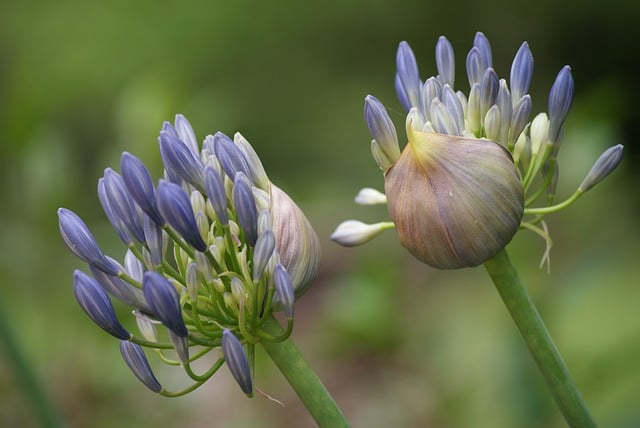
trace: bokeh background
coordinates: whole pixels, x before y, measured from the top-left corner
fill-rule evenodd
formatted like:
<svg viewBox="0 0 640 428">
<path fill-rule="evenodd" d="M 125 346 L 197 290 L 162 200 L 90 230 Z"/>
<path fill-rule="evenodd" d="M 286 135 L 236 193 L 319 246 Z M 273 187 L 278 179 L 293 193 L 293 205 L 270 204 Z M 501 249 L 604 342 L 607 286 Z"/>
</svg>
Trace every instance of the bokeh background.
<svg viewBox="0 0 640 428">
<path fill-rule="evenodd" d="M 71 271 L 82 265 L 64 246 L 58 235 L 56 208 L 69 207 L 85 218 L 106 252 L 120 258 L 124 251 L 101 211 L 94 188 L 105 167 L 117 167 L 123 149 L 142 158 L 157 176 L 161 169 L 156 140 L 161 123 L 182 112 L 190 119 L 199 137 L 220 130 L 230 135 L 239 129 L 259 152 L 272 180 L 298 200 L 320 235 L 324 253 L 321 277 L 299 303 L 294 339 L 355 427 L 562 427 L 563 421 L 483 268 L 443 272 L 419 264 L 401 248 L 392 232 L 358 249 L 342 249 L 327 239 L 334 227 L 347 217 L 375 221 L 388 219 L 384 208 L 358 208 L 351 199 L 364 186 L 382 187 L 382 178 L 368 151 L 370 139 L 362 118 L 363 97 L 370 92 L 385 102 L 402 130 L 402 112 L 393 92 L 395 50 L 401 39 L 411 42 L 424 77 L 435 73 L 433 50 L 439 34 L 451 39 L 458 59 L 458 88 L 468 91 L 462 65 L 476 31 L 483 31 L 491 41 L 498 75 L 508 76 L 509 65 L 521 41 L 528 40 L 536 62 L 531 91 L 536 112 L 546 109 L 547 93 L 559 68 L 570 63 L 576 83 L 576 96 L 560 156 L 560 197 L 569 196 L 605 147 L 625 144 L 624 160 L 617 172 L 570 208 L 548 219 L 554 239 L 551 274 L 537 268 L 544 242 L 522 231 L 508 248 L 596 419 L 605 427 L 640 427 L 640 300 L 638 150 L 640 3 L 631 0 L 510 2 L 498 0 L 406 1 L 140 1 L 4 0 L 0 17 L 0 254 L 0 427 L 44 427 L 38 412 L 38 389 L 63 427 L 308 427 L 314 424 L 271 362 L 259 355 L 257 385 L 286 404 L 284 409 L 262 398 L 246 399 L 224 368 L 205 387 L 185 397 L 171 400 L 154 395 L 138 382 L 120 359 L 116 341 L 93 325 L 75 303 L 71 290 Z M 164 368 L 151 359 L 160 379 L 180 386 L 182 372 Z"/>
</svg>

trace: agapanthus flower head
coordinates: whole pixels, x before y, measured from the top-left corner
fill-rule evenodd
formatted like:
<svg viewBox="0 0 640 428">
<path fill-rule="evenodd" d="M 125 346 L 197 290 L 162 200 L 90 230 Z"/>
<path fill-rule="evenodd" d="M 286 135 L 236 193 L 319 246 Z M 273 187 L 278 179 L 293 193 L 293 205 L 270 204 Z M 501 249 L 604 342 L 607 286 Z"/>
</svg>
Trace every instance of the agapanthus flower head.
<svg viewBox="0 0 640 428">
<path fill-rule="evenodd" d="M 386 195 L 373 193 L 372 188 L 358 194 L 355 202 L 365 204 L 386 203 L 401 242 L 415 257 L 429 265 L 440 268 L 458 268 L 478 265 L 492 258 L 508 244 L 519 228 L 532 229 L 548 242 L 543 261 L 547 261 L 551 242 L 544 219 L 545 215 L 565 207 L 611 172 L 620 162 L 622 146 L 617 146 L 603 153 L 574 195 L 561 204 L 553 205 L 558 176 L 557 156 L 565 122 L 573 100 L 574 85 L 570 67 L 566 66 L 561 69 L 550 91 L 547 113 L 540 113 L 531 121 L 532 100 L 528 93 L 534 69 L 533 56 L 526 42 L 516 51 L 508 80 L 500 78 L 493 66 L 490 43 L 482 33 L 477 33 L 465 62 L 469 86 L 468 93 L 455 89 L 455 64 L 453 47 L 445 37 L 439 37 L 435 49 L 436 75 L 422 80 L 414 54 L 407 42 L 400 42 L 396 57 L 395 89 L 400 103 L 407 113 L 405 124 L 407 144 L 401 151 L 396 130 L 383 104 L 372 95 L 366 95 L 364 111 L 365 122 L 373 138 L 371 149 L 374 159 L 384 174 Z M 331 238 L 344 246 L 358 245 L 368 241 L 390 227 L 388 221 L 370 225 L 349 219 L 337 228 Z M 539 208 L 532 207 L 546 194 L 546 204 Z"/>
<path fill-rule="evenodd" d="M 74 293 L 81 307 L 99 327 L 121 340 L 120 348 L 124 360 L 138 378 L 153 391 L 169 396 L 188 392 L 201 384 L 226 361 L 244 393 L 251 396 L 253 388 L 247 350 L 262 340 L 280 341 L 292 333 L 294 300 L 305 292 L 318 273 L 320 254 L 319 241 L 312 227 L 298 206 L 281 190 L 270 182 L 256 152 L 243 136 L 236 134 L 233 140 L 220 132 L 206 137 L 200 149 L 191 126 L 184 116 L 178 115 L 174 124 L 164 122 L 158 141 L 165 169 L 163 177 L 154 182 L 142 161 L 126 151 L 121 157 L 121 174 L 108 167 L 98 183 L 99 199 L 107 217 L 126 247 L 123 264 L 103 253 L 86 224 L 72 211 L 62 208 L 58 211 L 61 236 L 70 250 L 89 265 L 91 275 L 78 271 L 74 272 Z M 160 385 L 152 371 L 142 347 L 154 348 L 163 354 L 163 361 L 182 366 L 195 383 L 182 392 L 169 392 Z M 119 321 L 109 296 L 120 303 L 131 307 L 140 335 L 131 334 Z M 287 327 L 279 338 L 261 330 L 264 321 L 280 310 L 286 315 Z M 206 354 L 215 351 L 219 357 L 211 369 L 201 375 L 193 372 L 190 363 Z M 167 351 L 172 349 L 178 360 L 173 362 Z"/>
</svg>

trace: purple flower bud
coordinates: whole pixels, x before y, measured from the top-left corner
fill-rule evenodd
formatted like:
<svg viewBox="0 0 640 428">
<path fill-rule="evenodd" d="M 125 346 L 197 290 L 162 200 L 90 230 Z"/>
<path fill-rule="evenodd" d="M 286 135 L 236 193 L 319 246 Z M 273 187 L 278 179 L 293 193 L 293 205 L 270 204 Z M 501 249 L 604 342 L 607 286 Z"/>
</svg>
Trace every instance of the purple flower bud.
<svg viewBox="0 0 640 428">
<path fill-rule="evenodd" d="M 388 114 L 385 107 L 378 99 L 371 95 L 366 95 L 365 100 L 364 115 L 367 126 L 372 136 L 378 143 L 380 147 L 385 154 L 387 158 L 393 161 L 399 157 L 400 153 L 397 135 L 395 127 Z"/>
<path fill-rule="evenodd" d="M 474 42 L 473 46 L 477 48 L 483 65 L 484 65 L 485 69 L 492 67 L 492 52 L 490 44 L 488 40 L 485 35 L 481 32 L 477 32 L 474 38 Z"/>
<path fill-rule="evenodd" d="M 75 270 L 73 277 L 73 290 L 77 301 L 88 316 L 101 328 L 113 336 L 123 340 L 127 340 L 132 336 L 118 321 L 113 307 L 109 297 L 97 281 L 82 271 Z"/>
<path fill-rule="evenodd" d="M 512 102 L 514 106 L 521 98 L 527 94 L 533 74 L 534 64 L 533 56 L 532 55 L 527 42 L 524 42 L 519 49 L 516 54 L 513 61 L 510 74 L 510 83 L 512 98 Z"/>
<path fill-rule="evenodd" d="M 235 335 L 227 329 L 224 328 L 222 338 L 222 349 L 225 360 L 230 371 L 244 393 L 251 396 L 253 392 L 251 375 L 247 355 L 242 345 Z"/>
<path fill-rule="evenodd" d="M 208 198 L 221 224 L 226 225 L 228 224 L 227 206 L 227 199 L 222 177 L 211 167 L 205 167 L 205 190 Z"/>
<path fill-rule="evenodd" d="M 557 141 L 561 131 L 562 127 L 570 109 L 573 100 L 574 84 L 570 67 L 565 65 L 558 74 L 550 92 L 548 106 L 548 112 L 550 121 L 548 138 L 552 141 Z"/>
<path fill-rule="evenodd" d="M 163 389 L 153 373 L 144 352 L 140 346 L 127 340 L 122 340 L 120 343 L 120 350 L 122 357 L 131 370 L 138 379 L 153 392 L 160 393 Z"/>
<path fill-rule="evenodd" d="M 513 144 L 518 138 L 528 123 L 528 119 L 532 108 L 532 103 L 530 95 L 527 94 L 521 98 L 514 107 L 511 120 L 510 129 L 509 142 Z"/>
<path fill-rule="evenodd" d="M 118 266 L 108 260 L 102 252 L 90 231 L 84 222 L 73 212 L 64 208 L 58 209 L 59 225 L 61 236 L 71 252 L 81 259 L 108 274 L 116 276 L 119 272 Z"/>
<path fill-rule="evenodd" d="M 493 68 L 488 68 L 483 75 L 480 91 L 480 105 L 481 117 L 484 118 L 484 116 L 494 104 L 499 90 L 499 79 Z"/>
<path fill-rule="evenodd" d="M 200 234 L 195 218 L 189 198 L 183 189 L 179 186 L 173 183 L 164 180 L 160 180 L 157 190 L 157 201 L 159 210 L 162 215 L 170 226 L 174 229 L 191 245 L 197 250 L 201 252 L 206 251 L 207 247 Z"/>
<path fill-rule="evenodd" d="M 250 181 L 244 173 L 238 172 L 235 176 L 232 196 L 238 219 L 239 224 L 243 231 L 248 245 L 254 246 L 257 239 L 257 209 Z"/>
<path fill-rule="evenodd" d="M 455 59 L 453 49 L 451 44 L 446 37 L 440 36 L 436 45 L 435 54 L 437 69 L 441 80 L 443 84 L 447 84 L 453 87 L 455 79 Z"/>
<path fill-rule="evenodd" d="M 459 131 L 465 130 L 464 116 L 464 112 L 462 104 L 459 98 L 453 90 L 452 87 L 445 83 L 442 90 L 442 101 L 445 106 L 455 122 L 457 127 Z"/>
<path fill-rule="evenodd" d="M 395 83 L 397 95 L 403 107 L 408 112 L 413 107 L 417 107 L 421 111 L 425 111 L 421 103 L 420 90 L 422 84 L 419 77 L 418 68 L 416 60 L 412 50 L 407 42 L 403 41 L 399 45 L 396 58 L 397 71 Z"/>
<path fill-rule="evenodd" d="M 226 175 L 233 181 L 238 172 L 241 172 L 248 177 L 252 178 L 251 170 L 247 161 L 239 147 L 235 145 L 231 139 L 221 132 L 217 132 L 214 136 L 214 142 L 215 154 L 219 160 L 222 167 Z"/>
<path fill-rule="evenodd" d="M 166 327 L 180 337 L 188 337 L 188 331 L 183 320 L 179 294 L 169 280 L 156 272 L 148 271 L 144 273 L 143 282 L 143 294 L 153 313 Z"/>
<path fill-rule="evenodd" d="M 97 190 L 99 200 L 104 211 L 109 221 L 123 243 L 128 246 L 133 245 L 133 239 L 127 227 L 122 218 L 121 218 L 115 214 L 110 205 L 109 198 L 107 194 L 104 182 L 104 178 L 99 178 Z"/>
<path fill-rule="evenodd" d="M 90 265 L 90 270 L 93 276 L 104 290 L 120 301 L 130 306 L 142 309 L 148 312 L 150 309 L 144 298 L 142 291 L 126 282 L 116 276 L 109 275 Z"/>
<path fill-rule="evenodd" d="M 163 230 L 160 225 L 159 225 L 149 217 L 145 215 L 143 226 L 147 245 L 153 266 L 158 266 L 162 264 L 163 257 L 165 252 L 165 235 Z"/>
<path fill-rule="evenodd" d="M 470 86 L 481 83 L 481 80 L 487 67 L 483 62 L 483 60 L 477 47 L 473 47 L 469 52 L 466 59 L 466 66 L 467 74 Z"/>
<path fill-rule="evenodd" d="M 281 264 L 277 264 L 274 270 L 273 279 L 274 280 L 275 292 L 274 300 L 278 302 L 282 305 L 283 312 L 288 319 L 292 319 L 294 314 L 295 295 L 292 283 L 289 275 L 286 270 Z"/>
<path fill-rule="evenodd" d="M 121 157 L 120 167 L 124 183 L 131 196 L 145 213 L 158 225 L 163 226 L 165 222 L 158 210 L 154 185 L 150 173 L 146 167 L 138 158 L 127 152 L 124 152 Z"/>
<path fill-rule="evenodd" d="M 589 190 L 609 175 L 617 167 L 621 160 L 622 156 L 623 146 L 619 143 L 618 145 L 611 147 L 601 154 L 601 155 L 594 164 L 590 171 L 580 185 L 579 189 L 585 192 Z"/>
<path fill-rule="evenodd" d="M 500 112 L 500 119 L 501 117 L 498 141 L 503 144 L 507 143 L 508 134 L 510 127 L 513 108 L 511 94 L 505 80 L 500 78 L 498 94 L 495 102 Z"/>
<path fill-rule="evenodd" d="M 177 133 L 179 138 L 190 150 L 195 157 L 199 156 L 199 149 L 197 140 L 193 129 L 189 121 L 181 114 L 177 114 L 175 117 L 175 129 Z"/>
<path fill-rule="evenodd" d="M 259 281 L 263 274 L 266 266 L 274 251 L 275 247 L 275 236 L 271 230 L 266 230 L 257 239 L 253 255 L 253 264 L 252 268 L 253 272 L 253 281 L 255 282 Z"/>
<path fill-rule="evenodd" d="M 442 94 L 442 85 L 439 80 L 433 77 L 429 77 L 425 82 L 423 87 L 422 96 L 422 102 L 425 107 L 426 119 L 431 121 L 432 119 L 430 108 L 434 99 L 437 98 L 441 98 Z"/>
<path fill-rule="evenodd" d="M 176 129 L 169 121 L 164 121 L 161 128 L 161 133 L 165 132 L 171 135 L 176 138 L 180 138 Z"/>
<path fill-rule="evenodd" d="M 142 223 L 142 213 L 127 190 L 121 176 L 110 168 L 106 168 L 104 174 L 104 181 L 103 179 L 104 190 L 110 209 L 114 216 L 118 217 L 127 228 L 131 234 L 138 242 L 142 243 L 145 241 Z"/>
<path fill-rule="evenodd" d="M 201 161 L 182 140 L 174 137 L 170 134 L 162 132 L 158 138 L 161 156 L 168 172 L 172 172 L 201 191 L 204 187 L 203 166 Z"/>
</svg>

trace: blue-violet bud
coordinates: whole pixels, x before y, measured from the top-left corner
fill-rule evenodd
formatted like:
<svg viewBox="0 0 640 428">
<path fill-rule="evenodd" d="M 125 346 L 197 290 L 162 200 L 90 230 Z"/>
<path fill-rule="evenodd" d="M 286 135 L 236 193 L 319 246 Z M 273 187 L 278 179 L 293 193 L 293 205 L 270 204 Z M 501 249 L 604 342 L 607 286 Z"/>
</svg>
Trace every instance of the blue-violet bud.
<svg viewBox="0 0 640 428">
<path fill-rule="evenodd" d="M 107 294 L 97 281 L 82 271 L 76 270 L 73 276 L 73 288 L 74 294 L 80 306 L 91 319 L 101 328 L 113 336 L 123 340 L 127 340 L 132 336 L 120 323 L 117 318 L 111 302 Z"/>
<path fill-rule="evenodd" d="M 143 282 L 143 290 L 144 296 L 154 315 L 169 329 L 179 336 L 184 337 L 188 336 L 188 331 L 183 321 L 179 294 L 173 285 L 164 276 L 152 271 L 148 271 L 144 273 Z"/>
<path fill-rule="evenodd" d="M 95 239 L 86 225 L 74 212 L 64 208 L 58 209 L 59 225 L 59 229 L 63 240 L 70 250 L 74 254 L 81 259 L 108 274 L 115 275 L 119 274 L 119 269 L 117 265 L 107 259 L 100 249 Z"/>
<path fill-rule="evenodd" d="M 207 247 L 199 231 L 193 211 L 189 197 L 183 189 L 178 185 L 164 180 L 160 180 L 157 190 L 158 207 L 162 215 L 171 227 L 177 231 L 185 240 L 197 250 L 201 252 L 206 251 Z"/>
<path fill-rule="evenodd" d="M 163 389 L 153 373 L 144 352 L 140 346 L 127 340 L 122 340 L 120 343 L 120 349 L 122 357 L 127 365 L 138 379 L 153 392 L 160 393 Z"/>
<path fill-rule="evenodd" d="M 227 365 L 231 373 L 239 385 L 242 391 L 250 397 L 253 393 L 253 388 L 250 370 L 246 353 L 241 343 L 233 333 L 227 329 L 224 328 L 222 338 L 222 350 Z"/>
</svg>

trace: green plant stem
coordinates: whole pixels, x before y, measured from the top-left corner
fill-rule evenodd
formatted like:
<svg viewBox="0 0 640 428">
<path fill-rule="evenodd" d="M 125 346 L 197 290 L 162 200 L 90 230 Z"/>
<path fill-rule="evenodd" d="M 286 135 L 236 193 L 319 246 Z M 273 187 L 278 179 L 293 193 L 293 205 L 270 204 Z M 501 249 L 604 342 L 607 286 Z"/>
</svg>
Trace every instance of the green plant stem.
<svg viewBox="0 0 640 428">
<path fill-rule="evenodd" d="M 551 337 L 524 286 L 505 249 L 503 249 L 497 256 L 484 264 L 509 312 L 520 332 L 540 370 L 553 396 L 565 419 L 570 427 L 597 427 L 580 393 L 570 375 Z"/>
<path fill-rule="evenodd" d="M 281 342 L 275 342 L 261 341 L 263 347 L 295 391 L 317 424 L 321 428 L 337 428 L 349 426 L 342 412 L 330 394 L 294 344 L 289 338 Z M 262 327 L 264 331 L 274 336 L 281 336 L 283 330 L 273 316 L 267 316 Z"/>
<path fill-rule="evenodd" d="M 17 384 L 22 386 L 26 395 L 31 402 L 33 412 L 38 418 L 42 427 L 51 428 L 57 428 L 62 426 L 57 414 L 42 388 L 28 363 L 21 352 L 8 323 L 1 309 L 0 310 L 0 350 L 4 349 L 4 351 L 10 363 L 13 367 L 13 373 L 17 380 Z"/>
</svg>

